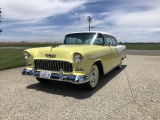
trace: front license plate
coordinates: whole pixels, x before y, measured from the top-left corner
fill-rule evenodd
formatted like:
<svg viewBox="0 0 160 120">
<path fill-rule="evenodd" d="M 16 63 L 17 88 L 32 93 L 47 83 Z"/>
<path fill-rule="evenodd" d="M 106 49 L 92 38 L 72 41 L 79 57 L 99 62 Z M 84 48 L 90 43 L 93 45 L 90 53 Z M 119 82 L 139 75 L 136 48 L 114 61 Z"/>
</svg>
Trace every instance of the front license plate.
<svg viewBox="0 0 160 120">
<path fill-rule="evenodd" d="M 53 72 L 49 71 L 41 71 L 40 73 L 40 77 L 43 78 L 50 79 L 51 77 L 51 73 Z"/>
</svg>

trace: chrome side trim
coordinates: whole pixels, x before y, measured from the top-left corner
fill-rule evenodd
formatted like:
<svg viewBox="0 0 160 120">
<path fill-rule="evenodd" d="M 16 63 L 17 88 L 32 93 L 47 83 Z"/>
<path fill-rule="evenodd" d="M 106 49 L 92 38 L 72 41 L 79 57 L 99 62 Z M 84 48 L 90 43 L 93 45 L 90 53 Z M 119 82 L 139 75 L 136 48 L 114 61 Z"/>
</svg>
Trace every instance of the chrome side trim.
<svg viewBox="0 0 160 120">
<path fill-rule="evenodd" d="M 106 54 L 102 54 L 90 57 L 89 57 L 85 59 L 90 59 L 99 57 L 111 54 L 112 53 L 104 53 Z"/>
</svg>

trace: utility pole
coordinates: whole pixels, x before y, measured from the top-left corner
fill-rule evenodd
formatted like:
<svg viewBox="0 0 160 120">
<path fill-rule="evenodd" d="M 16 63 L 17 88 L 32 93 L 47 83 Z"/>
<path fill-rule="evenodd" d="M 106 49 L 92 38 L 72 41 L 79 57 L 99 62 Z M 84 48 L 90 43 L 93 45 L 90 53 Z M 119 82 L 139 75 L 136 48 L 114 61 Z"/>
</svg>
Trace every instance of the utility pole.
<svg viewBox="0 0 160 120">
<path fill-rule="evenodd" d="M 1 14 L 2 12 L 0 7 L 0 9 L 0 16 L 1 18 Z M 0 34 L 1 36 L 2 29 L 0 29 Z M 1 19 L 0 21 L 1 23 Z"/>
<path fill-rule="evenodd" d="M 92 23 L 92 18 L 89 16 L 87 16 L 87 17 L 89 24 L 89 32 L 91 27 L 90 26 L 91 21 Z"/>
</svg>

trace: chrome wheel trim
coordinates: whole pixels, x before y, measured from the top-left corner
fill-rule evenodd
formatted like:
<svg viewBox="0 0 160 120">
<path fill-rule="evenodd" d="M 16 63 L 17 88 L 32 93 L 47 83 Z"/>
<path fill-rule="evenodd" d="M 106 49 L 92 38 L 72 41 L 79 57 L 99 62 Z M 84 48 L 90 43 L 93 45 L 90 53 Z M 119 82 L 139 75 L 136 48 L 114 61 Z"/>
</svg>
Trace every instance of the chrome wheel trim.
<svg viewBox="0 0 160 120">
<path fill-rule="evenodd" d="M 93 65 L 91 69 L 90 76 L 90 86 L 93 88 L 97 85 L 99 77 L 99 71 L 97 65 Z"/>
</svg>

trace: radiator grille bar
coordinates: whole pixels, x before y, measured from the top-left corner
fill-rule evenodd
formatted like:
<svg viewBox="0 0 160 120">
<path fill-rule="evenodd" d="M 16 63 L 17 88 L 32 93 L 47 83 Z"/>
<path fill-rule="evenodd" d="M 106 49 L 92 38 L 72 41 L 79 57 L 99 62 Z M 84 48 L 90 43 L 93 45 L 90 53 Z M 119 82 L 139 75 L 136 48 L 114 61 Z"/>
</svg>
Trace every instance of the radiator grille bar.
<svg viewBox="0 0 160 120">
<path fill-rule="evenodd" d="M 57 61 L 53 60 L 55 61 L 51 60 L 34 60 L 35 70 L 42 69 L 43 70 L 56 71 L 60 71 L 60 69 L 63 69 L 64 72 L 72 72 L 73 70 L 73 64 L 69 62 L 65 61 Z"/>
</svg>

